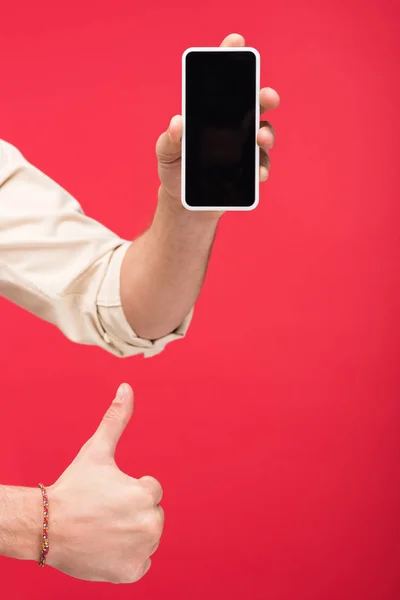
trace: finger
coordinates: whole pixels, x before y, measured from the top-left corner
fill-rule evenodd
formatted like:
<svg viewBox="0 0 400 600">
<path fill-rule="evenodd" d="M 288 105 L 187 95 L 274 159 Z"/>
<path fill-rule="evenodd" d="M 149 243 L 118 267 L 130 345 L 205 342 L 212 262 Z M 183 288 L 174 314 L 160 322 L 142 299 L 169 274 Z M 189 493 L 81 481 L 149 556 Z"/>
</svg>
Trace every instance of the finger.
<svg viewBox="0 0 400 600">
<path fill-rule="evenodd" d="M 269 176 L 269 171 L 266 167 L 262 166 L 260 168 L 259 178 L 260 176 L 260 181 L 261 183 L 266 182 Z"/>
<path fill-rule="evenodd" d="M 179 144 L 181 143 L 182 133 L 182 119 L 181 115 L 176 115 L 171 119 L 167 133 L 172 143 Z"/>
<path fill-rule="evenodd" d="M 106 450 L 110 457 L 114 456 L 115 450 L 119 440 L 129 421 L 133 412 L 133 392 L 131 387 L 127 384 L 122 384 L 118 389 L 116 396 L 103 418 L 97 430 L 91 440 L 90 449 L 97 449 Z"/>
<path fill-rule="evenodd" d="M 149 556 L 152 556 L 157 550 L 160 544 L 160 540 L 158 540 L 158 542 L 154 544 L 154 545 L 151 549 L 149 553 Z"/>
<path fill-rule="evenodd" d="M 275 140 L 275 133 L 271 125 L 266 121 L 262 121 L 260 124 L 260 128 L 257 134 L 257 142 L 261 149 L 267 150 L 273 147 Z"/>
<path fill-rule="evenodd" d="M 260 181 L 261 183 L 266 181 L 269 177 L 270 165 L 270 159 L 269 155 L 267 151 L 261 149 L 260 154 L 260 166 L 259 175 Z"/>
<path fill-rule="evenodd" d="M 150 494 L 155 505 L 160 504 L 163 494 L 163 490 L 161 484 L 154 478 L 150 476 L 145 476 L 141 478 L 140 477 L 139 481 L 142 485 L 142 486 L 146 488 Z"/>
<path fill-rule="evenodd" d="M 143 577 L 144 577 L 149 570 L 151 566 L 151 560 L 149 557 L 137 570 L 135 573 L 133 581 L 136 582 Z"/>
<path fill-rule="evenodd" d="M 156 146 L 156 152 L 159 160 L 163 162 L 173 162 L 180 157 L 181 151 L 182 125 L 182 117 L 179 115 L 175 115 L 171 120 L 168 129 L 158 139 Z"/>
<path fill-rule="evenodd" d="M 239 34 L 232 33 L 234 34 L 230 34 L 221 42 L 221 47 L 244 47 L 245 45 L 245 39 Z"/>
<path fill-rule="evenodd" d="M 150 548 L 148 546 L 147 551 L 161 538 L 164 526 L 165 517 L 164 516 L 164 512 L 161 506 L 157 505 L 146 509 L 142 509 L 135 519 L 137 527 L 139 527 L 145 537 L 148 541 Z"/>
<path fill-rule="evenodd" d="M 265 127 L 270 130 L 274 139 L 275 139 L 276 135 L 275 129 L 274 128 L 270 122 L 266 120 L 261 120 L 260 123 L 260 128 Z"/>
<path fill-rule="evenodd" d="M 260 153 L 260 165 L 264 167 L 269 171 L 270 169 L 271 161 L 270 163 L 270 158 L 268 152 L 262 151 Z"/>
<path fill-rule="evenodd" d="M 260 97 L 260 105 L 261 115 L 265 112 L 273 109 L 278 107 L 280 103 L 280 98 L 277 92 L 271 88 L 267 87 L 262 89 L 261 89 L 259 97 Z"/>
</svg>

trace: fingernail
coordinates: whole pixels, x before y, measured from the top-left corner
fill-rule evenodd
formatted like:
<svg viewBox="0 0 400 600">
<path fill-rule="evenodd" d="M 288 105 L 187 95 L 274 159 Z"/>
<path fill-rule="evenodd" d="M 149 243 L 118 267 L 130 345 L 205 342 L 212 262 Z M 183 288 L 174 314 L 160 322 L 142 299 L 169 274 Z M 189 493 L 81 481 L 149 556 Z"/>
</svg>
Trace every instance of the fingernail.
<svg viewBox="0 0 400 600">
<path fill-rule="evenodd" d="M 168 135 L 171 141 L 173 141 L 173 136 L 172 132 L 173 124 L 173 118 L 172 118 L 169 125 L 167 132 L 168 132 Z"/>
<path fill-rule="evenodd" d="M 122 402 L 124 398 L 125 394 L 125 388 L 124 384 L 121 384 L 117 390 L 116 399 L 117 402 Z"/>
</svg>

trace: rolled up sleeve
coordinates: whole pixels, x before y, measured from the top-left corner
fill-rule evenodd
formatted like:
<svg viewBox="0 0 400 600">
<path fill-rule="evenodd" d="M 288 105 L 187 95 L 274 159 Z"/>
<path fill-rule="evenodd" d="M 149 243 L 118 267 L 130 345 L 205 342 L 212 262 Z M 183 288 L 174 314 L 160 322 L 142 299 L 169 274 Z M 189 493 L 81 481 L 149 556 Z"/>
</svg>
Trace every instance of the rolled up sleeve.
<svg viewBox="0 0 400 600">
<path fill-rule="evenodd" d="M 69 339 L 77 343 L 99 346 L 118 357 L 127 357 L 139 354 L 149 357 L 160 353 L 169 342 L 182 338 L 188 329 L 192 312 L 173 333 L 157 340 L 149 340 L 138 337 L 130 326 L 123 312 L 120 295 L 120 274 L 122 261 L 131 242 L 123 239 L 99 223 L 85 215 L 77 200 L 38 169 L 28 162 L 14 146 L 0 140 L 0 295 L 54 325 Z"/>
</svg>

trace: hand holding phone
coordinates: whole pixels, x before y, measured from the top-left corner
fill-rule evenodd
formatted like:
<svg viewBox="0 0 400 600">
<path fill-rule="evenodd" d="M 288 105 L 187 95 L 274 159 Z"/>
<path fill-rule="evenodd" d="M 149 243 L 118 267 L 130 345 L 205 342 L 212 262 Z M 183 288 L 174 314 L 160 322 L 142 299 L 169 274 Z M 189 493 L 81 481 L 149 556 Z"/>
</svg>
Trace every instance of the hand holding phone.
<svg viewBox="0 0 400 600">
<path fill-rule="evenodd" d="M 214 217 L 228 210 L 250 210 L 257 206 L 259 182 L 264 182 L 268 179 L 270 166 L 269 151 L 273 145 L 275 136 L 272 126 L 266 121 L 260 121 L 258 116 L 279 106 L 279 97 L 276 91 L 270 88 L 259 89 L 260 60 L 256 51 L 245 47 L 245 39 L 237 34 L 229 34 L 218 48 L 196 48 L 186 51 L 183 56 L 183 87 L 182 92 L 183 116 L 177 114 L 171 119 L 168 129 L 159 138 L 156 145 L 161 195 L 173 204 L 191 211 L 207 211 Z M 220 67 L 213 72 L 209 63 L 206 71 L 200 69 L 201 79 L 194 77 L 186 83 L 187 78 L 193 71 L 189 58 L 192 53 L 220 53 L 219 57 L 231 59 L 244 53 L 244 64 L 239 77 L 231 78 L 231 87 L 228 94 L 225 86 L 221 84 L 226 75 L 224 68 Z M 248 80 L 255 77 L 256 83 L 245 87 L 249 92 L 246 102 L 238 103 L 238 95 L 244 88 L 237 85 L 247 73 Z M 210 112 L 215 101 L 216 110 L 211 123 L 200 120 L 207 112 L 198 108 L 199 101 Z M 244 116 L 240 126 L 233 126 L 238 104 Z M 219 87 L 221 91 L 219 103 L 214 93 L 206 95 L 208 91 Z M 200 88 L 200 94 L 189 92 L 195 89 Z M 248 110 L 243 108 L 248 101 Z"/>
</svg>

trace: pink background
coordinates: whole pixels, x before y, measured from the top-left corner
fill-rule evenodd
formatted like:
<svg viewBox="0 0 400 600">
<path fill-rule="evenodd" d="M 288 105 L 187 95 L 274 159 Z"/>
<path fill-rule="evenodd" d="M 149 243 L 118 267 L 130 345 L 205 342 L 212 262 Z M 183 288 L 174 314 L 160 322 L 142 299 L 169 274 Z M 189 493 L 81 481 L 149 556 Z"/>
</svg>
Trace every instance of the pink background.
<svg viewBox="0 0 400 600">
<path fill-rule="evenodd" d="M 120 467 L 135 476 L 151 473 L 165 486 L 166 532 L 149 574 L 134 587 L 84 583 L 36 565 L 0 559 L 0 596 L 15 599 L 95 599 L 254 600 L 393 600 L 400 597 L 400 496 L 399 251 L 399 9 L 396 0 L 246 2 L 239 5 L 226 1 L 136 3 L 116 0 L 110 2 L 9 2 L 1 8 L 0 136 L 18 146 L 28 158 L 76 196 L 88 213 L 129 239 L 147 227 L 155 206 L 157 186 L 155 140 L 180 108 L 180 54 L 190 45 L 215 45 L 232 30 L 243 34 L 262 54 L 262 82 L 279 90 L 283 102 L 271 119 L 278 132 L 270 181 L 262 187 L 260 207 L 252 214 L 226 215 L 221 225 L 206 283 L 189 336 L 154 359 L 120 361 L 96 349 L 74 346 L 53 328 L 1 300 L 1 364 L 0 482 L 35 486 L 40 479 L 52 484 L 92 433 L 121 381 L 129 381 L 136 392 L 136 414 L 122 441 L 117 456 Z"/>
</svg>

